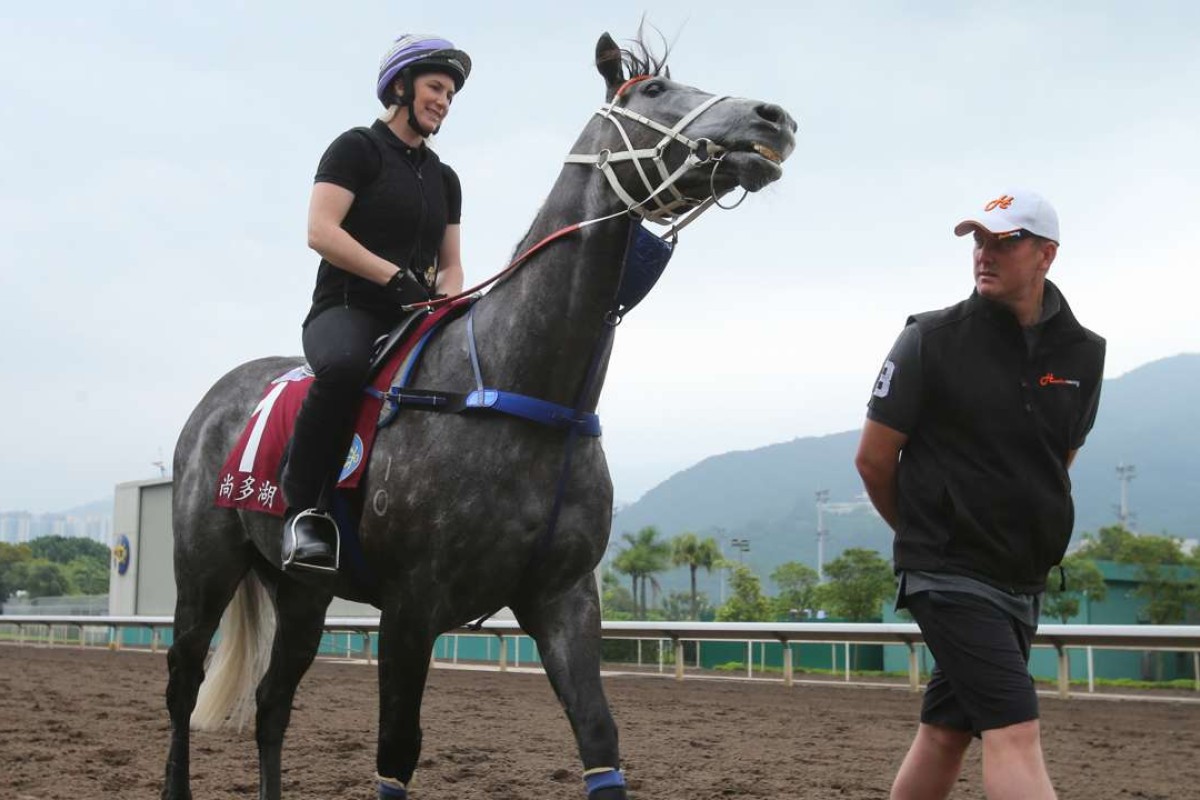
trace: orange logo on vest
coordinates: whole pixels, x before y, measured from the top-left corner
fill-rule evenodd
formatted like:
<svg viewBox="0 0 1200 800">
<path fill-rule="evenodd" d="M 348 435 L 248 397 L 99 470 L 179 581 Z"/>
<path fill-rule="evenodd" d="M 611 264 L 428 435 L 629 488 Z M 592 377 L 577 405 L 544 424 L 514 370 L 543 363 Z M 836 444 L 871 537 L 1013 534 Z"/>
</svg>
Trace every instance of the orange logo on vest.
<svg viewBox="0 0 1200 800">
<path fill-rule="evenodd" d="M 1014 201 L 1014 197 L 1003 195 L 991 201 L 985 206 L 985 212 L 990 212 L 994 210 L 998 207 L 1002 209 L 1008 209 Z"/>
</svg>

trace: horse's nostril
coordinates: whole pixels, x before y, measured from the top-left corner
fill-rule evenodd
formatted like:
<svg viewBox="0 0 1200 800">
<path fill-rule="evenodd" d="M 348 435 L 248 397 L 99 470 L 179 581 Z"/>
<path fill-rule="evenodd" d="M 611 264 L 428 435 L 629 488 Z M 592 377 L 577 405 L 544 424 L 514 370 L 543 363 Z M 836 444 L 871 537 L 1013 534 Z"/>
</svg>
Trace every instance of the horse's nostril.
<svg viewBox="0 0 1200 800">
<path fill-rule="evenodd" d="M 775 124 L 780 125 L 784 123 L 788 118 L 788 114 L 780 106 L 773 104 L 761 104 L 755 110 L 760 117 Z"/>
</svg>

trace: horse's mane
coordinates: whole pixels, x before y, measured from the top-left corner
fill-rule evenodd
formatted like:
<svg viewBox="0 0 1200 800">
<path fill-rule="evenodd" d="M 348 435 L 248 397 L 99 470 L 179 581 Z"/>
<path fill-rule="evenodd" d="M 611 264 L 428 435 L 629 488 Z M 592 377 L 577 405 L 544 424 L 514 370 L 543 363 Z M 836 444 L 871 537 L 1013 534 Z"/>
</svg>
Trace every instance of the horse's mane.
<svg viewBox="0 0 1200 800">
<path fill-rule="evenodd" d="M 666 63 L 672 47 L 660 30 L 651 26 L 661 42 L 663 51 L 659 56 L 645 41 L 645 25 L 644 20 L 639 26 L 635 39 L 629 40 L 629 47 L 620 49 L 621 60 L 628 77 L 644 75 L 659 77 L 670 78 L 670 68 Z"/>
</svg>

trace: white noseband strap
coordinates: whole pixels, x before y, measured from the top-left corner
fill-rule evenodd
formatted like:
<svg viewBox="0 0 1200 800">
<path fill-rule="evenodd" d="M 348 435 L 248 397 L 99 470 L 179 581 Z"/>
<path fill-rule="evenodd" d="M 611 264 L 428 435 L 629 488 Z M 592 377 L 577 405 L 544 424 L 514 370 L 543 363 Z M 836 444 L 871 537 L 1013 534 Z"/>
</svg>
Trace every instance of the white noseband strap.
<svg viewBox="0 0 1200 800">
<path fill-rule="evenodd" d="M 595 154 L 568 154 L 564 163 L 590 164 L 602 171 L 609 184 L 631 213 L 657 223 L 666 225 L 675 222 L 688 211 L 706 209 L 712 199 L 686 198 L 674 185 L 685 174 L 697 166 L 718 161 L 726 149 L 707 139 L 693 139 L 683 134 L 684 128 L 702 114 L 728 96 L 712 96 L 687 114 L 671 127 L 617 105 L 617 98 L 601 107 L 596 113 L 616 127 L 626 149 L 615 153 L 607 148 Z M 635 149 L 619 117 L 632 120 L 663 134 L 655 146 L 648 149 Z M 639 202 L 622 186 L 612 164 L 627 161 L 632 163 L 649 196 Z M 668 169 L 663 156 L 671 142 L 677 142 L 687 147 L 688 155 L 682 164 L 673 172 Z M 642 160 L 650 160 L 657 170 L 657 187 L 642 166 Z M 666 201 L 660 196 L 669 191 L 672 198 Z M 655 207 L 646 207 L 651 201 Z"/>
</svg>

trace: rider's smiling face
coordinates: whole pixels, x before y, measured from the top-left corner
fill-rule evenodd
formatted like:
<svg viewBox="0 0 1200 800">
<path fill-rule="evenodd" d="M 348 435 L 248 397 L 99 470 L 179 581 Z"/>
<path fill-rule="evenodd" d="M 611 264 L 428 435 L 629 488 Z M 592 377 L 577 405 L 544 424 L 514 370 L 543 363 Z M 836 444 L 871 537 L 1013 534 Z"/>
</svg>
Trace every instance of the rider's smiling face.
<svg viewBox="0 0 1200 800">
<path fill-rule="evenodd" d="M 414 81 L 413 112 L 421 126 L 427 130 L 435 130 L 441 125 L 448 114 L 455 92 L 455 84 L 450 75 L 438 72 L 429 72 L 417 76 Z"/>
</svg>

